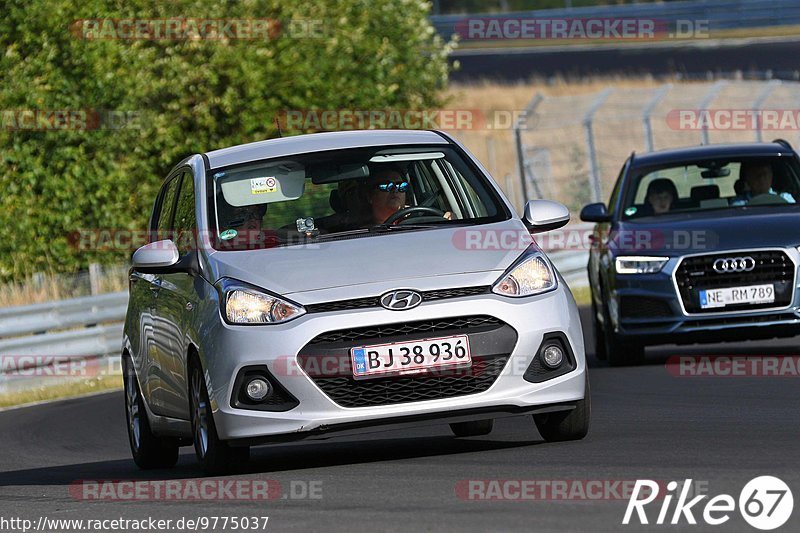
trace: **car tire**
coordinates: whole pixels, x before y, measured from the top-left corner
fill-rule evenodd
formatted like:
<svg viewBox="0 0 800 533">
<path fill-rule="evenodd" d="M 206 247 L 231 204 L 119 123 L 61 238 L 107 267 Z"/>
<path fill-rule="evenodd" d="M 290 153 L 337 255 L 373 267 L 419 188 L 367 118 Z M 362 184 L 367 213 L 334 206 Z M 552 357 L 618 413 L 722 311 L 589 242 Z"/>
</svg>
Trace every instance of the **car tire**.
<svg viewBox="0 0 800 533">
<path fill-rule="evenodd" d="M 589 382 L 587 373 L 584 399 L 578 401 L 573 410 L 538 414 L 533 415 L 534 422 L 541 436 L 548 442 L 557 442 L 583 439 L 588 433 L 591 415 L 591 399 Z"/>
<path fill-rule="evenodd" d="M 471 421 L 467 422 L 451 423 L 450 428 L 453 433 L 456 437 L 467 437 L 487 435 L 492 431 L 494 419 L 485 419 L 487 420 Z"/>
<path fill-rule="evenodd" d="M 122 361 L 124 384 L 126 419 L 128 429 L 129 443 L 134 462 L 140 469 L 171 468 L 177 463 L 179 456 L 179 445 L 176 439 L 156 436 L 151 430 L 139 384 L 129 354 L 123 354 Z"/>
<path fill-rule="evenodd" d="M 596 352 L 602 352 L 610 366 L 618 367 L 621 366 L 634 366 L 641 365 L 644 361 L 645 349 L 644 345 L 633 341 L 623 340 L 607 327 L 611 324 L 610 315 L 607 307 L 604 303 L 602 306 L 603 320 L 604 325 L 596 330 L 595 336 L 596 342 Z"/>
<path fill-rule="evenodd" d="M 191 423 L 194 447 L 197 458 L 203 468 L 208 474 L 215 475 L 237 471 L 246 465 L 249 460 L 250 452 L 250 447 L 234 447 L 219 439 L 213 417 L 210 400 L 202 371 L 198 362 L 194 361 L 190 368 L 190 391 Z"/>
<path fill-rule="evenodd" d="M 645 356 L 645 347 L 637 342 L 619 340 L 614 334 L 608 334 L 606 346 L 607 346 L 608 362 L 610 366 L 618 367 L 623 366 L 637 366 L 643 364 Z"/>
<path fill-rule="evenodd" d="M 605 333 L 602 325 L 598 319 L 598 312 L 596 304 L 592 296 L 592 313 L 593 335 L 595 351 L 594 352 L 596 358 L 601 361 L 607 360 L 606 344 L 605 339 Z"/>
</svg>

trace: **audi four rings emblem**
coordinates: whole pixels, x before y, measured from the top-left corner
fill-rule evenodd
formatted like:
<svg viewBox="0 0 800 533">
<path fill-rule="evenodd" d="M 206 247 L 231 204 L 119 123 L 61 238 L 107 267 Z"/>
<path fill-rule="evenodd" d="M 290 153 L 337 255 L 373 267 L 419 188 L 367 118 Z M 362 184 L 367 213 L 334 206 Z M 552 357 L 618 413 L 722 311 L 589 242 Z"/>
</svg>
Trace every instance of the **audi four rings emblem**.
<svg viewBox="0 0 800 533">
<path fill-rule="evenodd" d="M 390 310 L 406 310 L 411 309 L 419 305 L 422 301 L 422 297 L 420 293 L 410 290 L 397 290 L 385 294 L 380 298 L 380 302 L 383 307 Z"/>
<path fill-rule="evenodd" d="M 716 272 L 721 273 L 750 272 L 755 268 L 756 264 L 755 260 L 749 256 L 744 257 L 721 258 L 714 261 L 713 268 Z"/>
</svg>

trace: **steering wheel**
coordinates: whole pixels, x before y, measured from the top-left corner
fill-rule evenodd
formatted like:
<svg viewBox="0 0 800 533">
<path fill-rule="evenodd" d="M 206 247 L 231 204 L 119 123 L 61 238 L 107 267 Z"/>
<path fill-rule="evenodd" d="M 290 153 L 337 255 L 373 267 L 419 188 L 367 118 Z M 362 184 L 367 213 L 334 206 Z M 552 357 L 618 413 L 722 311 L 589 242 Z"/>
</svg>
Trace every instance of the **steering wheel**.
<svg viewBox="0 0 800 533">
<path fill-rule="evenodd" d="M 390 225 L 401 219 L 404 220 L 410 217 L 415 213 L 424 214 L 430 214 L 444 218 L 445 212 L 436 208 L 424 206 L 411 206 L 399 210 L 388 217 L 384 222 L 384 224 Z"/>
<path fill-rule="evenodd" d="M 766 193 L 752 197 L 747 203 L 747 205 L 754 206 L 763 205 L 767 205 L 788 204 L 788 201 L 784 198 L 776 194 Z"/>
</svg>

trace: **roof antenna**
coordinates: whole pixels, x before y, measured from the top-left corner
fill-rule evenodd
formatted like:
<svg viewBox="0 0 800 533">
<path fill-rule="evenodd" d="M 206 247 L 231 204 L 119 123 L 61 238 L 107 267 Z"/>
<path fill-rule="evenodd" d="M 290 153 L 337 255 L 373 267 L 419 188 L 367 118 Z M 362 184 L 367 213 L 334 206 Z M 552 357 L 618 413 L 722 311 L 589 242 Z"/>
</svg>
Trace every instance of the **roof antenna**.
<svg viewBox="0 0 800 533">
<path fill-rule="evenodd" d="M 275 123 L 277 128 L 279 138 L 283 138 L 282 131 L 278 117 L 276 115 L 275 119 Z"/>
</svg>

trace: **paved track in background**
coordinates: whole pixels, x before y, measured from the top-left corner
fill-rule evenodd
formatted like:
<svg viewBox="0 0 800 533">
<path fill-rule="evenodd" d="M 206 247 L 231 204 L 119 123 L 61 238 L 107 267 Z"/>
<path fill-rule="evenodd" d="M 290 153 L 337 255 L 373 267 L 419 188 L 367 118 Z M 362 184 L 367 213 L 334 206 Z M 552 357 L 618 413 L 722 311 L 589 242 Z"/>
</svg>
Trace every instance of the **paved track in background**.
<svg viewBox="0 0 800 533">
<path fill-rule="evenodd" d="M 234 479 L 276 480 L 286 489 L 293 483 L 322 482 L 322 498 L 313 500 L 165 502 L 81 501 L 70 496 L 70 484 L 80 479 L 190 479 L 202 477 L 190 449 L 186 448 L 176 469 L 141 473 L 130 460 L 125 430 L 121 392 L 0 412 L 0 517 L 47 518 L 172 518 L 206 516 L 270 516 L 268 531 L 331 531 L 559 531 L 676 530 L 671 526 L 620 526 L 626 501 L 569 501 L 531 502 L 465 501 L 456 496 L 456 483 L 469 479 L 596 480 L 633 480 L 644 477 L 664 481 L 692 478 L 707 483 L 710 494 L 737 494 L 748 480 L 760 475 L 778 475 L 793 488 L 796 502 L 800 497 L 798 380 L 794 378 L 675 378 L 663 364 L 673 354 L 797 354 L 795 340 L 725 346 L 666 348 L 650 352 L 646 366 L 612 369 L 590 357 L 593 415 L 590 435 L 583 441 L 557 444 L 543 443 L 529 416 L 500 419 L 489 436 L 455 440 L 444 425 L 403 432 L 386 432 L 362 437 L 255 448 L 251 468 Z M 754 531 L 736 512 L 723 527 L 683 526 L 682 531 Z M 792 520 L 779 531 L 799 531 L 800 511 L 795 510 Z"/>
<path fill-rule="evenodd" d="M 711 43 L 701 40 L 681 44 L 665 43 L 589 46 L 584 45 L 476 50 L 459 50 L 450 59 L 459 61 L 461 67 L 450 75 L 451 81 L 466 83 L 482 79 L 509 82 L 525 81 L 537 77 L 549 77 L 558 75 L 573 79 L 599 75 L 642 75 L 665 76 L 679 75 L 694 78 L 704 78 L 709 74 L 728 74 L 737 71 L 759 73 L 771 71 L 776 78 L 795 79 L 800 67 L 796 59 L 800 53 L 800 40 L 796 39 L 730 39 Z"/>
</svg>

